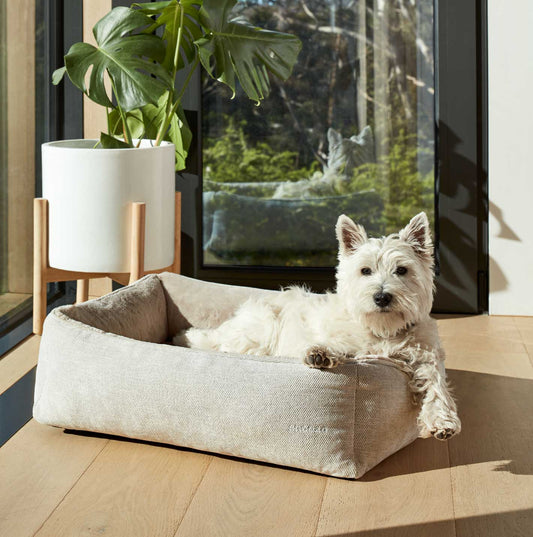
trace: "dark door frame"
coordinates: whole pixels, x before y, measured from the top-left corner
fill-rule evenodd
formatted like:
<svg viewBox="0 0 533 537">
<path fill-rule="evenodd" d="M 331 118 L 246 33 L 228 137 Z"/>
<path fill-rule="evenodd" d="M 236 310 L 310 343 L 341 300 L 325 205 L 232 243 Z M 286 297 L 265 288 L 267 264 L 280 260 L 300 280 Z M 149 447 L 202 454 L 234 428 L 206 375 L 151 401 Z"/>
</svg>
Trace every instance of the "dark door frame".
<svg viewBox="0 0 533 537">
<path fill-rule="evenodd" d="M 437 199 L 438 208 L 437 257 L 439 272 L 437 279 L 437 308 L 444 312 L 467 313 L 485 312 L 488 308 L 488 245 L 487 224 L 488 220 L 487 143 L 488 116 L 487 111 L 487 15 L 486 0 L 442 0 L 436 2 L 437 26 L 437 67 L 436 71 L 438 92 L 436 120 L 438 148 Z"/>
</svg>

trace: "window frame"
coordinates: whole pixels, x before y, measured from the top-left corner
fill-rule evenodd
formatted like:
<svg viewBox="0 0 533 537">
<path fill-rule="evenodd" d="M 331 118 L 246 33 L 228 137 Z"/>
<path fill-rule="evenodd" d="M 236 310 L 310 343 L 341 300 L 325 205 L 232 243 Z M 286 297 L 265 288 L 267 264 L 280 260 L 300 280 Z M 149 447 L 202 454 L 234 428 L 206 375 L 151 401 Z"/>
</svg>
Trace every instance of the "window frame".
<svg viewBox="0 0 533 537">
<path fill-rule="evenodd" d="M 64 137 L 75 138 L 83 138 L 83 95 L 71 85 L 52 86 L 51 82 L 39 81 L 36 70 L 36 87 L 41 89 L 42 94 L 36 94 L 36 119 L 38 106 L 44 122 L 43 130 L 36 129 L 35 146 L 35 197 L 42 196 L 40 146 L 43 142 Z M 34 45 L 44 47 L 44 75 L 45 80 L 63 61 L 63 56 L 73 42 L 81 41 L 83 33 L 82 20 L 82 2 L 74 2 L 66 0 L 37 0 L 41 2 L 44 34 L 41 42 Z M 0 447 L 31 418 L 32 413 L 36 368 L 34 367 L 6 390 L 0 394 Z M 25 309 L 9 320 L 5 327 L 0 327 L 0 361 L 3 355 L 32 334 L 33 330 L 32 320 L 33 310 L 31 302 Z M 75 302 L 75 282 L 48 283 L 47 312 L 60 305 Z"/>
<path fill-rule="evenodd" d="M 35 141 L 35 197 L 40 197 L 42 192 L 40 147 L 42 143 L 52 140 L 64 138 L 83 138 L 83 96 L 74 86 L 65 84 L 55 86 L 45 80 L 39 80 L 36 71 L 35 81 L 37 90 L 35 100 L 36 119 L 41 116 L 43 122 L 42 129 L 36 128 Z M 36 48 L 44 47 L 44 61 L 43 72 L 46 79 L 63 61 L 63 57 L 72 43 L 82 40 L 83 31 L 82 22 L 82 3 L 65 0 L 40 0 L 41 15 L 44 22 L 44 31 L 41 42 L 35 44 Z M 26 338 L 32 334 L 32 322 L 33 308 L 31 303 L 0 328 L 0 357 Z M 75 282 L 48 283 L 48 312 L 56 306 L 75 302 Z M 39 3 L 36 3 L 36 17 Z M 33 236 L 29 238 L 33 243 Z"/>
</svg>

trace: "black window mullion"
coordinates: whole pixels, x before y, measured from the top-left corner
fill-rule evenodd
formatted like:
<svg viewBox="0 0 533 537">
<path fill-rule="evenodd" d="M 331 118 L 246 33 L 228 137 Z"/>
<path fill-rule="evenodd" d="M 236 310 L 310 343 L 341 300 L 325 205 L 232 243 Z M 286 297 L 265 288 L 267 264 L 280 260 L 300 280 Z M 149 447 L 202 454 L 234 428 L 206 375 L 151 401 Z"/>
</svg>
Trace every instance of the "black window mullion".
<svg viewBox="0 0 533 537">
<path fill-rule="evenodd" d="M 439 241 L 438 248 L 440 267 L 440 274 L 437 279 L 436 305 L 439 311 L 461 313 L 476 313 L 485 307 L 487 289 L 482 289 L 486 267 L 486 220 L 486 119 L 484 115 L 486 88 L 486 70 L 483 63 L 486 52 L 485 31 L 486 26 L 482 0 L 441 0 L 436 2 L 436 13 L 438 18 L 436 60 L 437 91 L 438 165 L 438 201 Z"/>
</svg>

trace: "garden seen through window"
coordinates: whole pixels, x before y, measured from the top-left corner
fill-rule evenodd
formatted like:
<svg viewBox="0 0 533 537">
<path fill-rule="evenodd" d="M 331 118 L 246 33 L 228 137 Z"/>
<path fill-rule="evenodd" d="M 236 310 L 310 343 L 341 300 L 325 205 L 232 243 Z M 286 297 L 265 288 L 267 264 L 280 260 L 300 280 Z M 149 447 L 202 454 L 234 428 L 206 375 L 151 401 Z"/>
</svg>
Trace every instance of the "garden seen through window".
<svg viewBox="0 0 533 537">
<path fill-rule="evenodd" d="M 379 236 L 400 230 L 417 212 L 425 211 L 433 221 L 435 176 L 434 7 L 432 1 L 410 0 L 259 0 L 238 2 L 237 13 L 256 25 L 294 34 L 302 40 L 302 50 L 292 75 L 285 84 L 271 77 L 272 93 L 258 107 L 240 91 L 230 101 L 227 88 L 204 75 L 202 87 L 203 193 L 203 260 L 205 265 L 241 265 L 322 267 L 335 266 L 337 247 L 333 225 L 342 212 L 365 226 L 370 235 Z"/>
</svg>

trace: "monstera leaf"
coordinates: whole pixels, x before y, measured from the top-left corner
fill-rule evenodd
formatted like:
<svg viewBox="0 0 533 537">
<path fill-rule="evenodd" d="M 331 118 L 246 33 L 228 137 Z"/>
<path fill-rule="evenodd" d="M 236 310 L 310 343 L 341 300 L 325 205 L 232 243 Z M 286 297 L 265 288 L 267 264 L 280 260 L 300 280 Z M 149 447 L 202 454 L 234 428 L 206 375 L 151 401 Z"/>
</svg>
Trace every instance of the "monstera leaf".
<svg viewBox="0 0 533 537">
<path fill-rule="evenodd" d="M 95 25 L 93 31 L 98 47 L 85 43 L 75 43 L 65 57 L 65 67 L 56 71 L 53 76 L 53 82 L 57 84 L 61 79 L 65 69 L 73 83 L 91 99 L 102 106 L 113 107 L 106 91 L 104 83 L 106 70 L 109 74 L 117 101 L 123 110 L 127 111 L 142 107 L 148 103 L 157 104 L 159 98 L 172 84 L 170 77 L 165 69 L 160 64 L 165 58 L 166 44 L 156 35 L 138 34 L 127 35 L 133 31 L 152 24 L 152 19 L 144 14 L 126 7 L 117 7 L 111 11 Z M 85 86 L 85 77 L 92 66 L 89 87 Z"/>
<path fill-rule="evenodd" d="M 115 149 L 130 148 L 131 146 L 123 141 L 113 136 L 103 133 L 101 133 L 100 139 L 100 143 L 104 148 L 111 149 Z"/>
<path fill-rule="evenodd" d="M 148 104 L 140 109 L 134 110 L 127 114 L 127 120 L 132 138 L 138 138 L 155 139 L 161 124 L 165 121 L 166 113 L 166 99 L 164 94 L 156 105 Z M 164 139 L 173 143 L 175 147 L 176 165 L 176 172 L 185 168 L 187 154 L 192 138 L 192 134 L 187 122 L 183 109 L 180 105 L 173 115 Z M 122 136 L 123 130 L 122 117 L 116 108 L 107 115 L 111 134 Z M 118 147 L 116 139 L 102 133 L 101 142 L 103 147 Z M 123 144 L 124 142 L 117 142 Z"/>
<path fill-rule="evenodd" d="M 194 42 L 202 37 L 203 33 L 199 20 L 199 0 L 169 0 L 158 2 L 136 4 L 131 5 L 142 13 L 149 16 L 157 16 L 156 20 L 147 31 L 153 31 L 159 27 L 164 26 L 162 39 L 167 43 L 166 57 L 163 63 L 170 73 L 175 68 L 180 69 L 185 66 L 185 58 L 189 64 L 195 60 L 196 52 Z M 177 53 L 176 49 L 179 44 L 180 49 Z"/>
<path fill-rule="evenodd" d="M 258 102 L 269 94 L 269 72 L 284 80 L 290 75 L 301 46 L 300 41 L 295 36 L 256 28 L 243 19 L 232 18 L 231 11 L 238 0 L 167 0 L 145 3 L 133 4 L 131 8 L 117 7 L 100 20 L 93 29 L 97 45 L 76 42 L 65 57 L 65 66 L 55 71 L 52 78 L 54 84 L 58 84 L 66 72 L 73 83 L 95 102 L 111 109 L 108 118 L 108 134 L 101 134 L 100 145 L 105 148 L 134 147 L 141 138 L 154 139 L 157 146 L 163 139 L 172 141 L 176 148 L 176 170 L 183 169 L 192 137 L 181 103 L 186 88 L 197 65 L 201 62 L 210 74 L 229 86 L 234 94 L 237 80 L 250 98 Z M 177 87 L 175 74 L 187 64 L 189 71 L 184 81 Z M 112 97 L 106 89 L 106 78 L 111 82 Z M 161 39 L 154 32 L 160 28 L 164 31 Z"/>
<path fill-rule="evenodd" d="M 167 132 L 163 139 L 171 142 L 175 145 L 176 167 L 176 171 L 184 169 L 188 151 L 192 138 L 192 134 L 186 120 L 184 112 L 181 106 L 178 106 L 176 112 L 172 117 Z M 147 138 L 155 139 L 160 125 L 165 121 L 166 111 L 166 100 L 163 95 L 156 106 L 152 105 L 147 105 L 142 108 L 143 121 L 145 126 L 148 126 L 146 133 Z"/>
<path fill-rule="evenodd" d="M 204 0 L 200 12 L 200 20 L 205 30 L 205 36 L 196 42 L 202 64 L 211 76 L 228 85 L 235 95 L 236 77 L 249 98 L 258 102 L 270 93 L 270 85 L 267 70 L 285 81 L 290 75 L 301 47 L 300 39 L 292 35 L 266 30 L 253 26 L 241 18 L 231 18 L 231 11 L 237 0 Z"/>
</svg>

